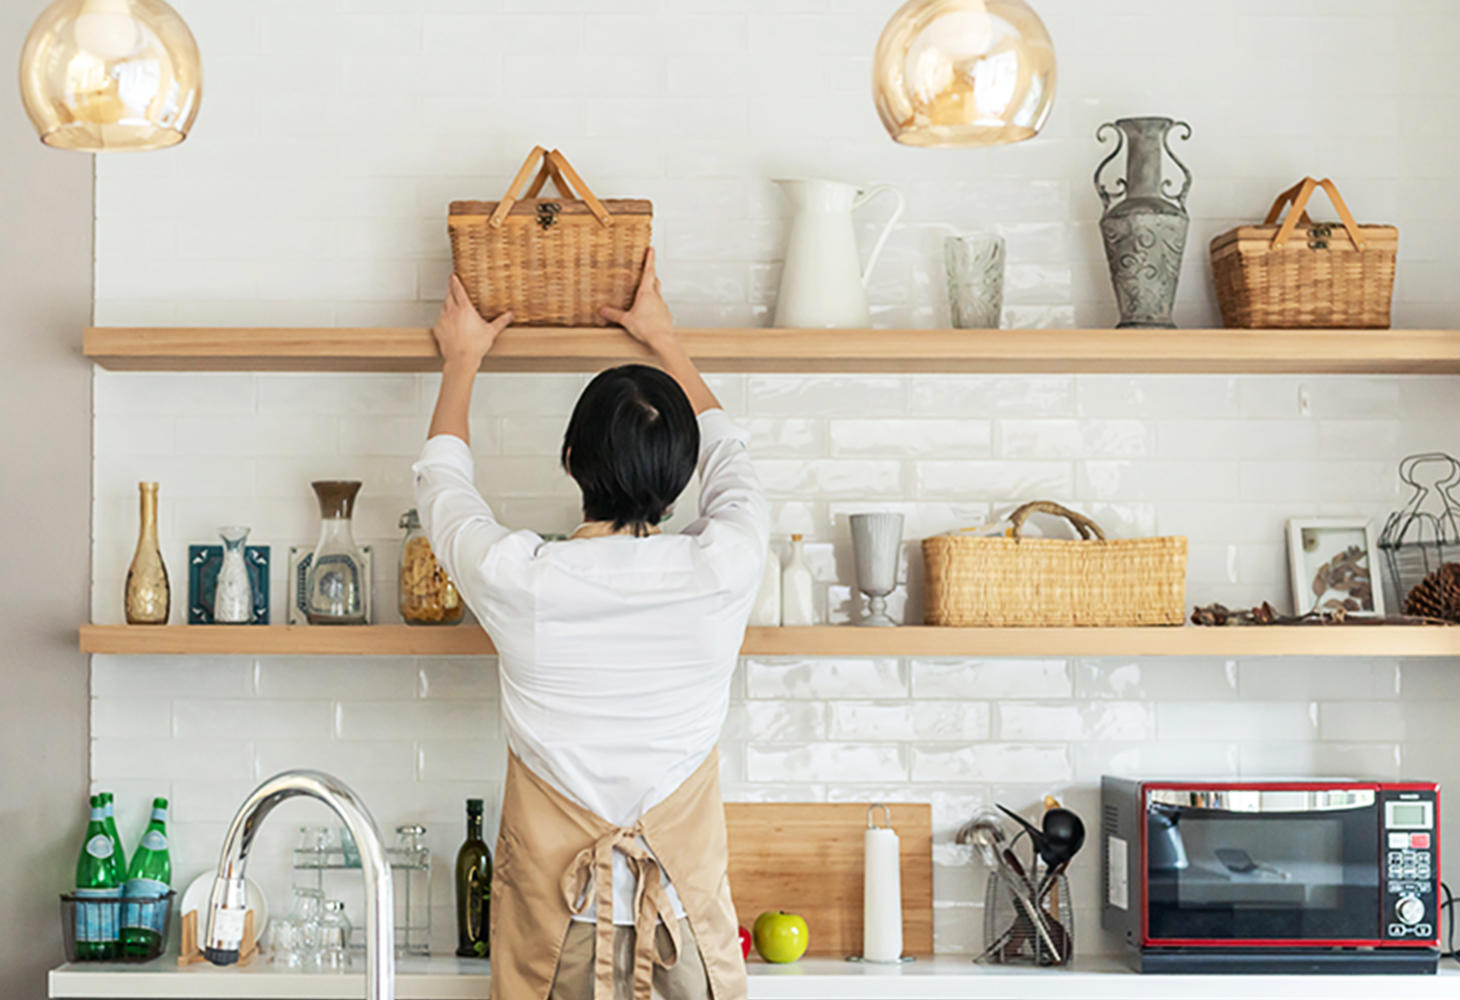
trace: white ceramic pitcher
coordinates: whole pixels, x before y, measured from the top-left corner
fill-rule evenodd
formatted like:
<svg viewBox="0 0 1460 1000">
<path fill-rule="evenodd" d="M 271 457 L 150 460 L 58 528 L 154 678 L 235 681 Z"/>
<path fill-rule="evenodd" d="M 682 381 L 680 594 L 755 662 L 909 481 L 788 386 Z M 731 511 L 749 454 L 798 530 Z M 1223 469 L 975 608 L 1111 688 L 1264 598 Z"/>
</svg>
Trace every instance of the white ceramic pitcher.
<svg viewBox="0 0 1460 1000">
<path fill-rule="evenodd" d="M 793 211 L 774 323 L 776 327 L 865 328 L 871 324 L 865 287 L 887 239 L 906 207 L 900 190 L 884 184 L 860 188 L 855 185 L 819 179 L 777 179 Z M 851 213 L 884 192 L 896 195 L 896 208 L 871 249 L 865 267 L 861 265 Z"/>
</svg>

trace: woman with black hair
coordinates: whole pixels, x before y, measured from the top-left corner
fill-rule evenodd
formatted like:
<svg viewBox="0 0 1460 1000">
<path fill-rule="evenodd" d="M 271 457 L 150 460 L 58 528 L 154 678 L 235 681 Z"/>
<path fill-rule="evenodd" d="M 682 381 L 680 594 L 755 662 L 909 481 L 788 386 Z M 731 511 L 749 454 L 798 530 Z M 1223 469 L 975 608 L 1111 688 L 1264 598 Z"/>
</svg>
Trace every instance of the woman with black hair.
<svg viewBox="0 0 1460 1000">
<path fill-rule="evenodd" d="M 498 649 L 502 712 L 510 753 L 503 797 L 491 910 L 492 996 L 501 1000 L 649 999 L 651 987 L 668 1000 L 740 1000 L 747 988 L 726 872 L 725 832 L 715 748 L 728 706 L 730 682 L 767 551 L 768 509 L 739 432 L 678 342 L 650 252 L 632 309 L 602 311 L 653 351 L 660 367 L 626 365 L 598 374 L 579 398 L 562 444 L 561 464 L 582 490 L 584 522 L 568 541 L 547 543 L 533 532 L 503 527 L 475 487 L 467 417 L 475 375 L 510 313 L 488 324 L 475 310 L 455 275 L 434 333 L 444 361 L 441 389 L 427 442 L 415 467 L 417 505 L 435 552 Z M 658 526 L 698 468 L 701 479 L 699 517 L 679 534 L 662 534 Z"/>
</svg>

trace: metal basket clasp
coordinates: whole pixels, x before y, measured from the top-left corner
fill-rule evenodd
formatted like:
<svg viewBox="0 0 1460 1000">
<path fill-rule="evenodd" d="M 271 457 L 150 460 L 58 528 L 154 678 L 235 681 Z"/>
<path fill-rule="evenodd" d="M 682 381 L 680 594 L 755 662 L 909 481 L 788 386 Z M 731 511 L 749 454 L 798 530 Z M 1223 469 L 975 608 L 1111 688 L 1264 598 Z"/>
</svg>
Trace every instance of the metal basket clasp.
<svg viewBox="0 0 1460 1000">
<path fill-rule="evenodd" d="M 541 202 L 536 206 L 537 222 L 543 230 L 551 229 L 556 223 L 562 206 L 554 202 Z"/>
</svg>

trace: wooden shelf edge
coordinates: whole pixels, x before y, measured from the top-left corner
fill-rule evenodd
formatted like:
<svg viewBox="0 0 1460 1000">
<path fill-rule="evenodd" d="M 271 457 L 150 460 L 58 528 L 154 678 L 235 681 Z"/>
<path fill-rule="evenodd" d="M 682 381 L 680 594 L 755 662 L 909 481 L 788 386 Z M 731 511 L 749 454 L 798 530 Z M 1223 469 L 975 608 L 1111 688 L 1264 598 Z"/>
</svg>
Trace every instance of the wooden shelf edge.
<svg viewBox="0 0 1460 1000">
<path fill-rule="evenodd" d="M 983 330 L 915 329 L 800 330 L 749 328 L 680 330 L 686 348 L 705 370 L 728 372 L 1247 373 L 1359 373 L 1460 374 L 1460 330 L 1127 330 L 1085 329 Z M 427 328 L 250 328 L 88 327 L 82 350 L 91 361 L 111 370 L 196 371 L 434 371 L 440 364 Z M 484 371 L 591 371 L 648 356 L 645 348 L 615 328 L 516 328 L 505 331 L 482 367 Z"/>
<path fill-rule="evenodd" d="M 940 628 L 917 626 L 875 629 L 841 625 L 798 628 L 749 628 L 740 654 L 744 656 L 782 657 L 857 656 L 948 658 L 960 657 L 1109 656 L 1326 657 L 1331 656 L 1460 657 L 1460 628 L 1417 626 L 1313 626 L 1202 628 L 1192 626 L 1133 628 Z M 124 655 L 373 656 L 485 656 L 496 652 L 488 636 L 476 626 L 416 627 L 401 625 L 353 626 L 128 626 L 82 625 L 79 634 L 81 652 Z"/>
</svg>

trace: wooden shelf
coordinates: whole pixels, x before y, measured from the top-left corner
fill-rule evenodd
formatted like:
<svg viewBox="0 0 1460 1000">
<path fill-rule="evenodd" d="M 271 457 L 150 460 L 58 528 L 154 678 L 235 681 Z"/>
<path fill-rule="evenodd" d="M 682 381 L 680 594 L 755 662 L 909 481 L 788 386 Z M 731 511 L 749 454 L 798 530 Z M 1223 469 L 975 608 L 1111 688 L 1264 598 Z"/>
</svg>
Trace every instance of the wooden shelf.
<svg viewBox="0 0 1460 1000">
<path fill-rule="evenodd" d="M 1379 373 L 1460 374 L 1460 331 L 1420 330 L 884 330 L 685 329 L 680 333 L 689 351 L 705 370 L 747 372 L 976 372 Z M 440 366 L 430 331 L 424 328 L 137 328 L 93 327 L 85 330 L 84 354 L 102 367 L 117 370 L 192 371 L 430 371 Z M 483 368 L 489 371 L 590 371 L 647 356 L 647 351 L 618 329 L 512 328 L 501 336 Z"/>
<path fill-rule="evenodd" d="M 1013 657 L 1042 656 L 1220 656 L 1225 657 L 1332 656 L 1460 657 L 1460 628 L 1415 626 L 1356 626 L 1084 628 L 958 628 L 904 627 L 883 629 L 848 626 L 821 626 L 805 628 L 748 628 L 742 654 L 749 656 Z M 312 655 L 481 656 L 495 652 L 488 636 L 478 627 L 342 626 L 84 626 L 80 630 L 80 650 L 89 653 L 152 655 Z"/>
</svg>

